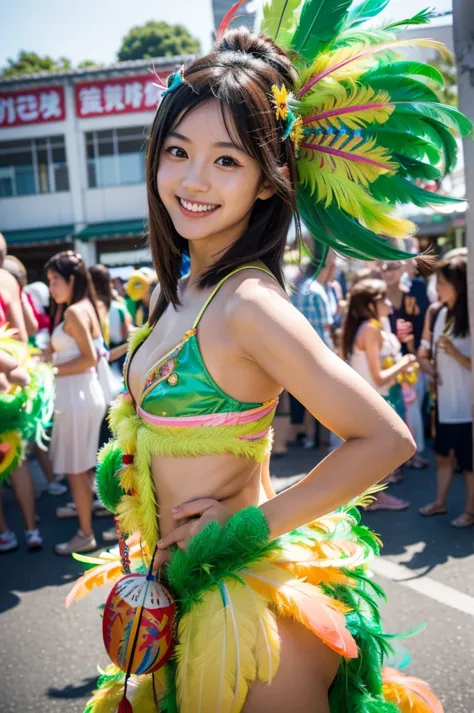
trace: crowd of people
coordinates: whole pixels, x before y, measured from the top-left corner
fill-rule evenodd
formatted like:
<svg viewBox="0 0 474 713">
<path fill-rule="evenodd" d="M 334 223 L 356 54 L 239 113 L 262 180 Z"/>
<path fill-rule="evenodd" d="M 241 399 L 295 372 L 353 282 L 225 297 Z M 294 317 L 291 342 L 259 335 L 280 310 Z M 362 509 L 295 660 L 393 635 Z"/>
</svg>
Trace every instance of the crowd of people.
<svg viewBox="0 0 474 713">
<path fill-rule="evenodd" d="M 104 265 L 97 265 L 87 269 L 80 255 L 69 250 L 52 256 L 45 266 L 45 280 L 27 284 L 26 270 L 19 260 L 7 254 L 6 241 L 0 236 L 0 326 L 6 325 L 15 330 L 16 338 L 36 348 L 39 359 L 52 364 L 55 377 L 55 400 L 53 421 L 45 445 L 30 444 L 29 457 L 35 456 L 46 479 L 48 495 L 64 495 L 68 486 L 73 501 L 56 509 L 58 518 L 78 518 L 79 530 L 69 542 L 55 544 L 55 551 L 61 555 L 93 550 L 98 546 L 92 530 L 92 515 L 110 515 L 95 495 L 95 471 L 98 450 L 110 437 L 106 416 L 110 404 L 122 388 L 122 369 L 130 333 L 147 320 L 150 295 L 156 283 L 154 271 L 145 268 L 135 271 L 126 283 L 120 279 L 113 280 Z M 6 479 L 13 491 L 24 521 L 27 549 L 38 549 L 43 545 L 35 510 L 35 490 L 27 458 Z M 9 529 L 3 510 L 3 498 L 0 493 L 0 552 L 10 552 L 18 547 L 18 536 Z M 7 393 L 14 384 L 24 385 L 27 378 L 16 364 L 6 364 L 0 373 L 0 390 Z M 117 541 L 117 535 L 114 527 L 103 532 L 104 542 Z"/>
<path fill-rule="evenodd" d="M 387 486 L 403 480 L 405 468 L 418 470 L 428 467 L 429 462 L 423 455 L 427 438 L 433 438 L 437 467 L 435 499 L 418 511 L 425 517 L 446 513 L 447 495 L 456 470 L 465 473 L 466 495 L 464 511 L 450 523 L 456 528 L 474 525 L 474 482 L 472 460 L 472 419 L 470 395 L 471 363 L 467 294 L 467 250 L 460 247 L 432 260 L 430 278 L 417 273 L 416 261 L 396 262 L 377 261 L 351 273 L 347 271 L 347 263 L 339 263 L 333 250 L 328 251 L 323 268 L 308 260 L 295 275 L 289 266 L 292 302 L 310 322 L 322 340 L 363 377 L 395 410 L 406 422 L 416 442 L 417 452 L 404 466 L 389 474 L 385 480 Z M 282 395 L 275 423 L 274 457 L 282 457 L 288 453 L 288 447 L 310 448 L 321 445 L 321 428 L 292 395 Z M 385 488 L 367 510 L 404 510 L 411 504 Z M 341 442 L 337 435 L 329 432 L 326 436 L 327 443 L 332 449 Z M 413 252 L 418 247 L 413 240 Z"/>
<path fill-rule="evenodd" d="M 464 511 L 450 523 L 456 527 L 474 526 L 474 479 L 472 460 L 472 419 L 470 397 L 471 362 L 466 280 L 467 250 L 458 248 L 437 261 L 432 278 L 416 274 L 414 263 L 374 262 L 351 273 L 330 249 L 322 267 L 304 259 L 300 269 L 287 264 L 288 297 L 307 319 L 323 341 L 367 381 L 408 424 L 417 445 L 417 453 L 401 468 L 385 477 L 387 487 L 403 479 L 405 469 L 423 469 L 429 465 L 423 454 L 426 437 L 434 437 L 437 471 L 434 500 L 419 510 L 426 517 L 446 513 L 446 500 L 456 469 L 465 473 L 466 499 Z M 112 279 L 107 268 L 100 264 L 87 268 L 80 255 L 69 250 L 52 256 L 45 268 L 45 281 L 28 284 L 26 270 L 20 261 L 7 254 L 6 242 L 0 239 L 0 325 L 7 323 L 16 330 L 16 338 L 37 347 L 42 359 L 53 364 L 56 381 L 54 414 L 48 450 L 33 444 L 28 457 L 36 457 L 47 482 L 49 495 L 63 495 L 69 486 L 72 502 L 57 508 L 57 518 L 77 518 L 79 527 L 72 539 L 54 546 L 60 556 L 97 549 L 92 516 L 110 515 L 95 494 L 94 474 L 98 449 L 111 437 L 106 418 L 109 405 L 123 388 L 122 372 L 130 334 L 147 322 L 150 297 L 156 285 L 156 274 L 148 268 L 136 269 L 128 281 Z M 295 398 L 285 392 L 281 395 L 274 425 L 273 458 L 284 457 L 291 449 L 320 447 L 322 428 Z M 35 492 L 27 458 L 8 479 L 23 517 L 27 548 L 39 549 L 43 542 L 36 523 Z M 410 503 L 396 496 L 391 488 L 381 491 L 368 510 L 404 510 Z M 17 535 L 8 528 L 0 496 L 0 552 L 12 551 L 18 547 Z M 0 389 L 6 392 L 22 375 L 5 367 L 0 374 Z M 117 540 L 116 526 L 101 532 L 106 544 Z M 326 433 L 327 444 L 332 450 L 341 442 L 337 434 Z"/>
</svg>

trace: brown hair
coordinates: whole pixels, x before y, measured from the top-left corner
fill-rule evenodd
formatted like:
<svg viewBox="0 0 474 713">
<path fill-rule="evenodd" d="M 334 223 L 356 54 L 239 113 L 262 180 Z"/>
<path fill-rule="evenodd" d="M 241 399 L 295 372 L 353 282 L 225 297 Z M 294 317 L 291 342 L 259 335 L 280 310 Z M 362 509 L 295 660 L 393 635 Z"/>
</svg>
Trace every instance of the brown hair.
<svg viewBox="0 0 474 713">
<path fill-rule="evenodd" d="M 463 256 L 459 256 L 451 259 L 443 261 L 439 264 L 436 273 L 442 275 L 447 282 L 449 282 L 456 292 L 456 301 L 453 308 L 449 309 L 446 321 L 445 333 L 455 336 L 465 336 L 469 334 L 469 319 L 467 289 L 467 258 Z"/>
<path fill-rule="evenodd" d="M 82 258 L 79 254 L 71 250 L 67 250 L 58 253 L 51 257 L 45 266 L 45 273 L 50 270 L 56 273 L 69 283 L 71 276 L 74 276 L 74 284 L 71 304 L 74 304 L 83 299 L 89 299 L 93 307 L 98 319 L 99 325 L 101 325 L 101 320 L 98 312 L 96 294 L 89 271 L 88 271 Z M 61 320 L 64 312 L 64 305 L 58 305 L 51 296 L 50 302 L 51 312 L 51 321 L 52 327 L 56 326 L 58 322 L 56 318 Z"/>
<path fill-rule="evenodd" d="M 379 279 L 363 279 L 353 286 L 350 293 L 347 311 L 343 326 L 342 343 L 343 358 L 347 361 L 351 356 L 355 339 L 358 331 L 363 322 L 368 320 L 378 318 L 377 313 L 376 300 L 386 298 L 386 285 L 384 281 Z"/>
<path fill-rule="evenodd" d="M 285 86 L 291 92 L 295 79 L 294 71 L 287 55 L 268 37 L 252 35 L 243 27 L 226 33 L 212 53 L 194 61 L 184 69 L 184 83 L 164 97 L 155 116 L 148 142 L 146 174 L 149 217 L 149 242 L 154 265 L 161 288 L 157 304 L 150 316 L 149 324 L 155 324 L 170 303 L 177 307 L 180 303 L 177 291 L 182 255 L 187 249 L 187 241 L 177 233 L 158 193 L 157 175 L 162 146 L 167 135 L 179 121 L 205 102 L 219 100 L 224 123 L 233 141 L 259 162 L 264 176 L 276 189 L 275 195 L 264 201 L 255 201 L 247 231 L 217 259 L 202 276 L 199 283 L 200 289 L 212 286 L 237 266 L 261 260 L 284 286 L 282 267 L 285 244 L 291 217 L 295 216 L 298 234 L 299 228 L 295 195 L 296 171 L 293 147 L 290 140 L 282 141 L 284 129 L 277 121 L 270 97 L 272 85 Z M 289 168 L 289 180 L 280 172 L 279 168 L 285 165 Z"/>
<path fill-rule="evenodd" d="M 96 294 L 97 298 L 101 300 L 109 311 L 113 297 L 109 270 L 103 264 L 97 264 L 90 267 L 89 271 Z"/>
</svg>

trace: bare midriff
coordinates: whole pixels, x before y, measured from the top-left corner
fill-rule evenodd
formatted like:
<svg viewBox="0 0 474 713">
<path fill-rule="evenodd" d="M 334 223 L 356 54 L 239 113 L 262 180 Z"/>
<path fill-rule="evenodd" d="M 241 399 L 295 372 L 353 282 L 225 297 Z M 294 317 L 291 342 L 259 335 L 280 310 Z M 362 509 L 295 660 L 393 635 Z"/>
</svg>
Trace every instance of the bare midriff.
<svg viewBox="0 0 474 713">
<path fill-rule="evenodd" d="M 160 536 L 165 536 L 184 521 L 177 521 L 172 517 L 171 509 L 182 503 L 203 498 L 210 498 L 222 502 L 232 514 L 251 505 L 256 505 L 267 499 L 261 483 L 262 465 L 253 461 L 240 459 L 231 454 L 191 457 L 170 457 L 156 456 L 152 458 L 152 472 L 157 496 Z"/>
</svg>

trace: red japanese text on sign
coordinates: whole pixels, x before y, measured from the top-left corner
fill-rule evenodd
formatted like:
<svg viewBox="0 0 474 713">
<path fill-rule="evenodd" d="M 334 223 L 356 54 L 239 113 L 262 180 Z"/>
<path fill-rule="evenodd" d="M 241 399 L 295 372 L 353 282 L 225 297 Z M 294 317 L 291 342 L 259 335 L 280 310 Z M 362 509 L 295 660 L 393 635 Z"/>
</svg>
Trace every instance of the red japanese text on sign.
<svg viewBox="0 0 474 713">
<path fill-rule="evenodd" d="M 166 83 L 166 78 L 170 72 L 165 72 L 157 75 L 133 76 L 94 82 L 83 82 L 76 84 L 75 89 L 76 113 L 79 118 L 86 118 L 155 110 L 160 96 L 163 90 L 159 85 Z"/>
<path fill-rule="evenodd" d="M 0 93 L 0 128 L 30 124 L 65 120 L 65 110 L 64 89 L 60 86 L 29 89 L 22 92 Z"/>
</svg>

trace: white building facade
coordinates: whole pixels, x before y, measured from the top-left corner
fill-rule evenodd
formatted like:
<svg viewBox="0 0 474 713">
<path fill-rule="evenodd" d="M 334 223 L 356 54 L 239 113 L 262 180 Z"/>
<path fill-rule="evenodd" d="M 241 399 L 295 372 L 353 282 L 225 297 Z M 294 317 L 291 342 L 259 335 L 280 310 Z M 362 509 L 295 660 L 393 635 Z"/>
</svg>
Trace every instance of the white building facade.
<svg viewBox="0 0 474 713">
<path fill-rule="evenodd" d="M 119 63 L 108 68 L 48 73 L 0 79 L 0 231 L 6 236 L 9 252 L 23 261 L 32 277 L 39 277 L 48 258 L 59 250 L 72 248 L 81 253 L 88 265 L 99 261 L 111 266 L 151 263 L 145 237 L 146 200 L 145 169 L 146 136 L 155 114 L 157 103 L 167 76 L 190 58 L 180 57 Z"/>
</svg>

